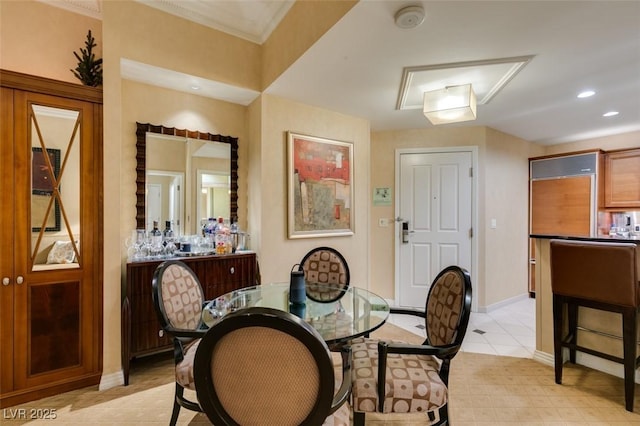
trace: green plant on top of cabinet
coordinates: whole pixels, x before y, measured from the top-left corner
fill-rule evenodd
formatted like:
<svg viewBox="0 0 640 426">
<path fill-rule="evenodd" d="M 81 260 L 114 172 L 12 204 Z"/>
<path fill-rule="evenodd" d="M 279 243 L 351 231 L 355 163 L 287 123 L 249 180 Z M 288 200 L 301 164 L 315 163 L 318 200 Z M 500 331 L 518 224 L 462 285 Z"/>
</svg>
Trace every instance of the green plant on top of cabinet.
<svg viewBox="0 0 640 426">
<path fill-rule="evenodd" d="M 640 148 L 608 152 L 605 155 L 605 207 L 610 208 L 621 208 L 640 207 Z"/>
</svg>

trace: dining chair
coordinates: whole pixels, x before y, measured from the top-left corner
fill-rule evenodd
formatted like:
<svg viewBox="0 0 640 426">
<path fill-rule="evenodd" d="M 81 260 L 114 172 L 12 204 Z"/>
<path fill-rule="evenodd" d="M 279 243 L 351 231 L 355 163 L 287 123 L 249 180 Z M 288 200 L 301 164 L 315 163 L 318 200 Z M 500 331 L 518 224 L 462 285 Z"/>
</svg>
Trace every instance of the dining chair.
<svg viewBox="0 0 640 426">
<path fill-rule="evenodd" d="M 202 340 L 195 355 L 195 385 L 198 399 L 209 420 L 216 425 L 239 425 L 248 426 L 277 425 L 282 426 L 293 425 L 349 425 L 350 409 L 349 400 L 351 387 L 351 349 L 345 346 L 340 353 L 334 371 L 334 361 L 323 339 L 315 329 L 293 314 L 272 308 L 253 307 L 239 310 L 225 316 L 208 330 Z"/>
<path fill-rule="evenodd" d="M 397 341 L 382 341 L 366 338 L 353 339 L 351 346 L 353 351 L 353 380 L 352 399 L 354 415 L 354 425 L 364 425 L 366 412 L 395 413 L 424 412 L 433 423 L 438 412 L 437 425 L 449 424 L 448 405 L 448 386 L 450 363 L 459 350 L 466 332 L 470 314 L 472 297 L 471 279 L 467 271 L 457 266 L 448 266 L 437 275 L 429 290 L 424 311 L 400 308 L 391 308 L 391 314 L 407 314 L 424 318 L 426 338 L 420 346 Z"/>
<path fill-rule="evenodd" d="M 299 270 L 304 271 L 307 297 L 315 301 L 322 302 L 331 302 L 339 299 L 342 295 L 344 290 L 348 288 L 350 283 L 350 274 L 348 265 L 343 255 L 335 249 L 330 247 L 316 247 L 307 253 L 302 259 L 300 263 Z"/>
<path fill-rule="evenodd" d="M 197 277 L 189 267 L 181 261 L 173 260 L 168 260 L 158 265 L 155 271 L 152 280 L 152 298 L 162 329 L 173 337 L 175 369 L 175 391 L 174 402 L 170 425 L 175 425 L 179 414 L 180 408 L 184 407 L 190 410 L 203 412 L 198 402 L 190 400 L 184 396 L 184 389 L 195 390 L 194 375 L 194 360 L 196 351 L 205 333 L 202 322 L 201 313 L 204 300 L 204 294 L 199 281 Z"/>
</svg>

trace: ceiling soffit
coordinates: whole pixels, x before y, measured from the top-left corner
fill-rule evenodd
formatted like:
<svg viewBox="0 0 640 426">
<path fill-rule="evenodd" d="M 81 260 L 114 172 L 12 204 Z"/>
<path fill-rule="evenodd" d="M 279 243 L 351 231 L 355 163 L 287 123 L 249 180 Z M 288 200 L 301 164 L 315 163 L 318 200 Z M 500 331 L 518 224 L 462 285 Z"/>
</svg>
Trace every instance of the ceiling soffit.
<svg viewBox="0 0 640 426">
<path fill-rule="evenodd" d="M 97 19 L 102 20 L 102 0 L 37 0 L 43 3 L 70 11 Z"/>
<path fill-rule="evenodd" d="M 261 1 L 222 1 L 200 0 L 135 0 L 140 3 L 159 10 L 247 40 L 261 45 L 268 37 L 295 2 L 295 0 Z"/>
<path fill-rule="evenodd" d="M 477 98 L 477 105 L 486 104 L 522 70 L 535 55 L 513 57 L 418 66 L 404 67 L 396 108 L 398 110 L 422 109 L 424 92 L 441 89 L 446 87 L 467 84 L 471 83 Z"/>
</svg>

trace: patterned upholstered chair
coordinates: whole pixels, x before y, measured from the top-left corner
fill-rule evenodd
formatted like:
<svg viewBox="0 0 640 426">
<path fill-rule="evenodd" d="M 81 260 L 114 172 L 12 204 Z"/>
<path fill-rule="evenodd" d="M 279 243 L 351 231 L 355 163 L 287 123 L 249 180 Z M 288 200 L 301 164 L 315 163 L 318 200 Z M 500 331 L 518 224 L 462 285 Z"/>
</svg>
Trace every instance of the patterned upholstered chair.
<svg viewBox="0 0 640 426">
<path fill-rule="evenodd" d="M 162 262 L 155 270 L 152 282 L 153 289 L 152 293 L 154 305 L 162 328 L 173 337 L 175 366 L 175 382 L 176 386 L 173 410 L 170 425 L 175 425 L 181 407 L 196 411 L 202 411 L 198 403 L 185 398 L 184 393 L 185 389 L 195 390 L 193 371 L 194 357 L 199 344 L 206 331 L 202 329 L 201 313 L 204 300 L 204 295 L 199 280 L 188 266 L 182 262 L 173 260 Z"/>
<path fill-rule="evenodd" d="M 448 424 L 448 379 L 451 359 L 457 354 L 462 343 L 469 320 L 472 294 L 471 281 L 468 272 L 458 266 L 450 266 L 441 271 L 435 279 L 428 293 L 425 312 L 409 309 L 391 308 L 391 313 L 417 315 L 425 318 L 426 338 L 422 345 L 412 345 L 401 342 L 390 342 L 361 338 L 352 340 L 353 360 L 353 383 L 352 396 L 355 426 L 364 424 L 365 412 L 395 413 L 424 412 L 432 422 L 436 419 L 435 412 L 439 414 L 437 424 Z"/>
<path fill-rule="evenodd" d="M 336 373 L 332 356 L 318 332 L 295 315 L 271 308 L 254 307 L 239 310 L 224 317 L 209 329 L 199 345 L 195 359 L 195 381 L 198 400 L 211 422 L 216 425 L 234 425 L 251 426 L 274 425 L 285 426 L 306 425 L 349 426 L 350 406 L 348 402 L 351 386 L 351 350 L 346 346 L 337 357 Z"/>
<path fill-rule="evenodd" d="M 335 249 L 328 247 L 317 247 L 310 251 L 305 255 L 300 263 L 299 270 L 304 271 L 307 297 L 315 301 L 323 302 L 335 301 L 343 295 L 342 290 L 348 288 L 350 281 L 350 275 L 348 265 L 344 257 Z"/>
</svg>

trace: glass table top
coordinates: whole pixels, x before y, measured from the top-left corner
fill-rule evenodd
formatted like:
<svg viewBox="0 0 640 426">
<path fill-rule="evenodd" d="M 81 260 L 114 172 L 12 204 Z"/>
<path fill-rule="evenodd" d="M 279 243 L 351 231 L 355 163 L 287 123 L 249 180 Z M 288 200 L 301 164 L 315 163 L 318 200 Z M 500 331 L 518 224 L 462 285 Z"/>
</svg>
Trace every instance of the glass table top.
<svg viewBox="0 0 640 426">
<path fill-rule="evenodd" d="M 327 344 L 337 343 L 370 333 L 384 324 L 389 314 L 389 305 L 383 298 L 367 290 L 356 287 L 350 287 L 345 290 L 337 290 L 343 294 L 337 300 L 328 302 L 318 302 L 307 297 L 304 304 L 290 304 L 289 299 L 289 283 L 273 283 L 239 289 L 221 296 L 208 302 L 203 309 L 202 318 L 204 323 L 209 327 L 226 314 L 241 309 L 249 307 L 267 307 L 290 312 L 303 319 L 318 331 Z"/>
</svg>

